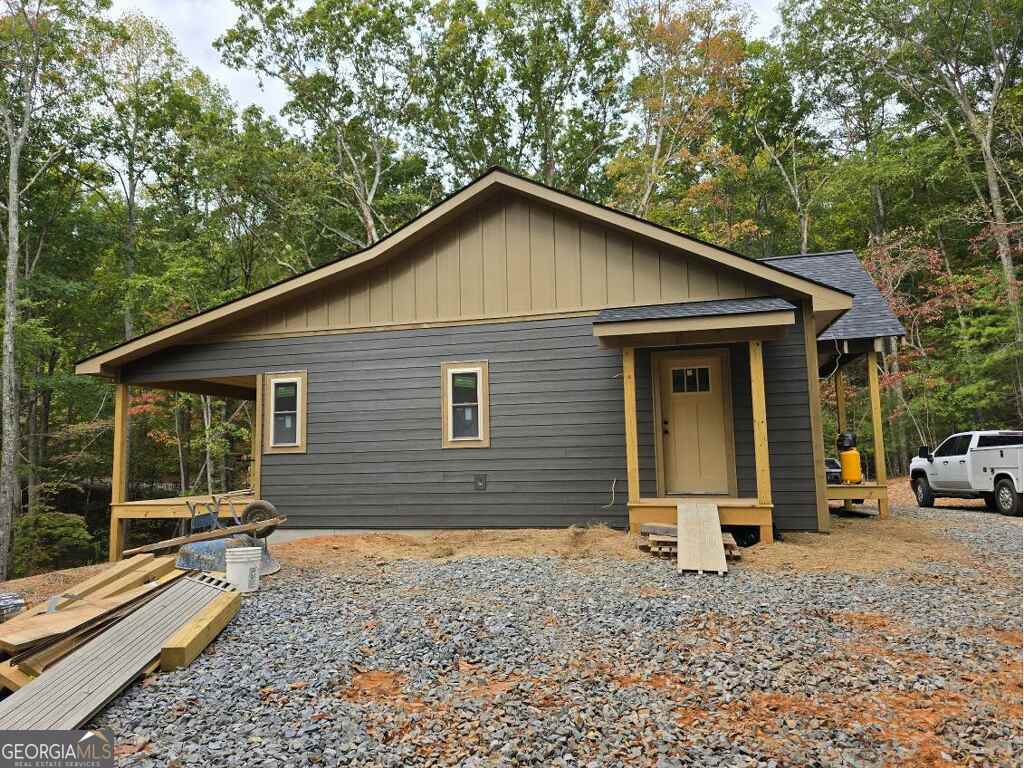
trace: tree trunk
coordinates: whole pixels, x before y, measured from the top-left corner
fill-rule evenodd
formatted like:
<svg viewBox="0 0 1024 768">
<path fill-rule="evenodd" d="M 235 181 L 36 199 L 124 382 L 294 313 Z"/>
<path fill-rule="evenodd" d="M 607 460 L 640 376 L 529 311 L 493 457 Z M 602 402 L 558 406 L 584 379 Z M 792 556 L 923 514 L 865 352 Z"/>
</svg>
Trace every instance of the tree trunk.
<svg viewBox="0 0 1024 768">
<path fill-rule="evenodd" d="M 19 443 L 19 426 L 18 389 L 15 349 L 15 328 L 17 320 L 18 269 L 20 244 L 19 239 L 19 180 L 20 144 L 11 142 L 9 157 L 7 206 L 8 210 L 7 243 L 2 350 L 2 442 L 0 446 L 0 581 L 6 580 L 11 542 L 13 519 L 20 502 L 20 489 L 18 483 L 16 463 Z"/>
<path fill-rule="evenodd" d="M 213 460 L 211 443 L 212 433 L 212 414 L 210 397 L 206 395 L 200 395 L 202 406 L 204 425 L 205 465 L 207 484 L 207 490 L 210 495 L 214 494 L 213 475 Z"/>
</svg>

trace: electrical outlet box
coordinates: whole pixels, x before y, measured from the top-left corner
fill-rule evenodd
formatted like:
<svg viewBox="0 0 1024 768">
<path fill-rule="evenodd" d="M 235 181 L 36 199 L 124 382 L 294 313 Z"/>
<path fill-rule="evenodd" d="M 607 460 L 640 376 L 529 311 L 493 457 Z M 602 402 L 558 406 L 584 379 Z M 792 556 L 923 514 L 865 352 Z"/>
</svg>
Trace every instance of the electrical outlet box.
<svg viewBox="0 0 1024 768">
<path fill-rule="evenodd" d="M 474 490 L 479 491 L 485 491 L 487 488 L 487 474 L 475 474 L 473 479 L 474 485 Z"/>
</svg>

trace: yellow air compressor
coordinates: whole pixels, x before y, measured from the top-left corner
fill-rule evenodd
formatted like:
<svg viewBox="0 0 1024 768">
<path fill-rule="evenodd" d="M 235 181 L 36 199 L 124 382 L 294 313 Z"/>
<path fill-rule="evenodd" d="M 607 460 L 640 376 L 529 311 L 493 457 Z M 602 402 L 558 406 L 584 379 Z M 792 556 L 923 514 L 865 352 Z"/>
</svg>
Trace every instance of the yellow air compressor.
<svg viewBox="0 0 1024 768">
<path fill-rule="evenodd" d="M 836 443 L 841 471 L 841 483 L 846 484 L 860 484 L 863 480 L 860 454 L 856 447 L 856 435 L 851 432 L 843 432 L 838 435 Z"/>
</svg>

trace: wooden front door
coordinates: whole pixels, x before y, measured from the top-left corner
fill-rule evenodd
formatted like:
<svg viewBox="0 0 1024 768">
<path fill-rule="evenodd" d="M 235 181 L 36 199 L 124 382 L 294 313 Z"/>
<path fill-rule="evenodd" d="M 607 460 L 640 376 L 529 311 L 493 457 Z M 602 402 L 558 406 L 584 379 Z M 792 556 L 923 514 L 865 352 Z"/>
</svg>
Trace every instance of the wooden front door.
<svg viewBox="0 0 1024 768">
<path fill-rule="evenodd" d="M 661 456 L 664 490 L 666 494 L 729 494 L 733 469 L 730 465 L 734 452 L 730 449 L 732 441 L 731 408 L 727 407 L 729 400 L 729 385 L 726 357 L 714 354 L 690 355 L 661 354 L 657 358 L 657 370 L 661 426 Z"/>
</svg>

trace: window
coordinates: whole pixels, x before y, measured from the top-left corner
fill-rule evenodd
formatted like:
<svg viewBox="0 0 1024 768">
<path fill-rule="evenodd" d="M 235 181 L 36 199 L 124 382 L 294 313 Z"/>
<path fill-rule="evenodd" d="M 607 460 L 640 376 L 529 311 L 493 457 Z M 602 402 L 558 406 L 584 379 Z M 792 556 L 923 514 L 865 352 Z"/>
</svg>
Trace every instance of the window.
<svg viewBox="0 0 1024 768">
<path fill-rule="evenodd" d="M 956 435 L 949 438 L 939 446 L 934 455 L 937 457 L 957 456 L 966 454 L 970 441 L 970 435 Z"/>
<path fill-rule="evenodd" d="M 306 440 L 306 371 L 296 371 L 269 374 L 265 375 L 264 409 L 266 413 L 264 426 L 266 437 L 265 453 L 304 453 Z"/>
<path fill-rule="evenodd" d="M 710 370 L 707 366 L 672 369 L 672 393 L 710 392 Z"/>
<path fill-rule="evenodd" d="M 1022 445 L 1022 435 L 1018 433 L 1015 435 L 1011 434 L 985 435 L 979 436 L 978 445 L 979 448 L 988 447 L 1003 447 L 1018 446 Z"/>
<path fill-rule="evenodd" d="M 442 446 L 447 448 L 476 447 L 489 447 L 489 395 L 488 366 L 486 361 L 446 363 L 442 365 Z"/>
</svg>

